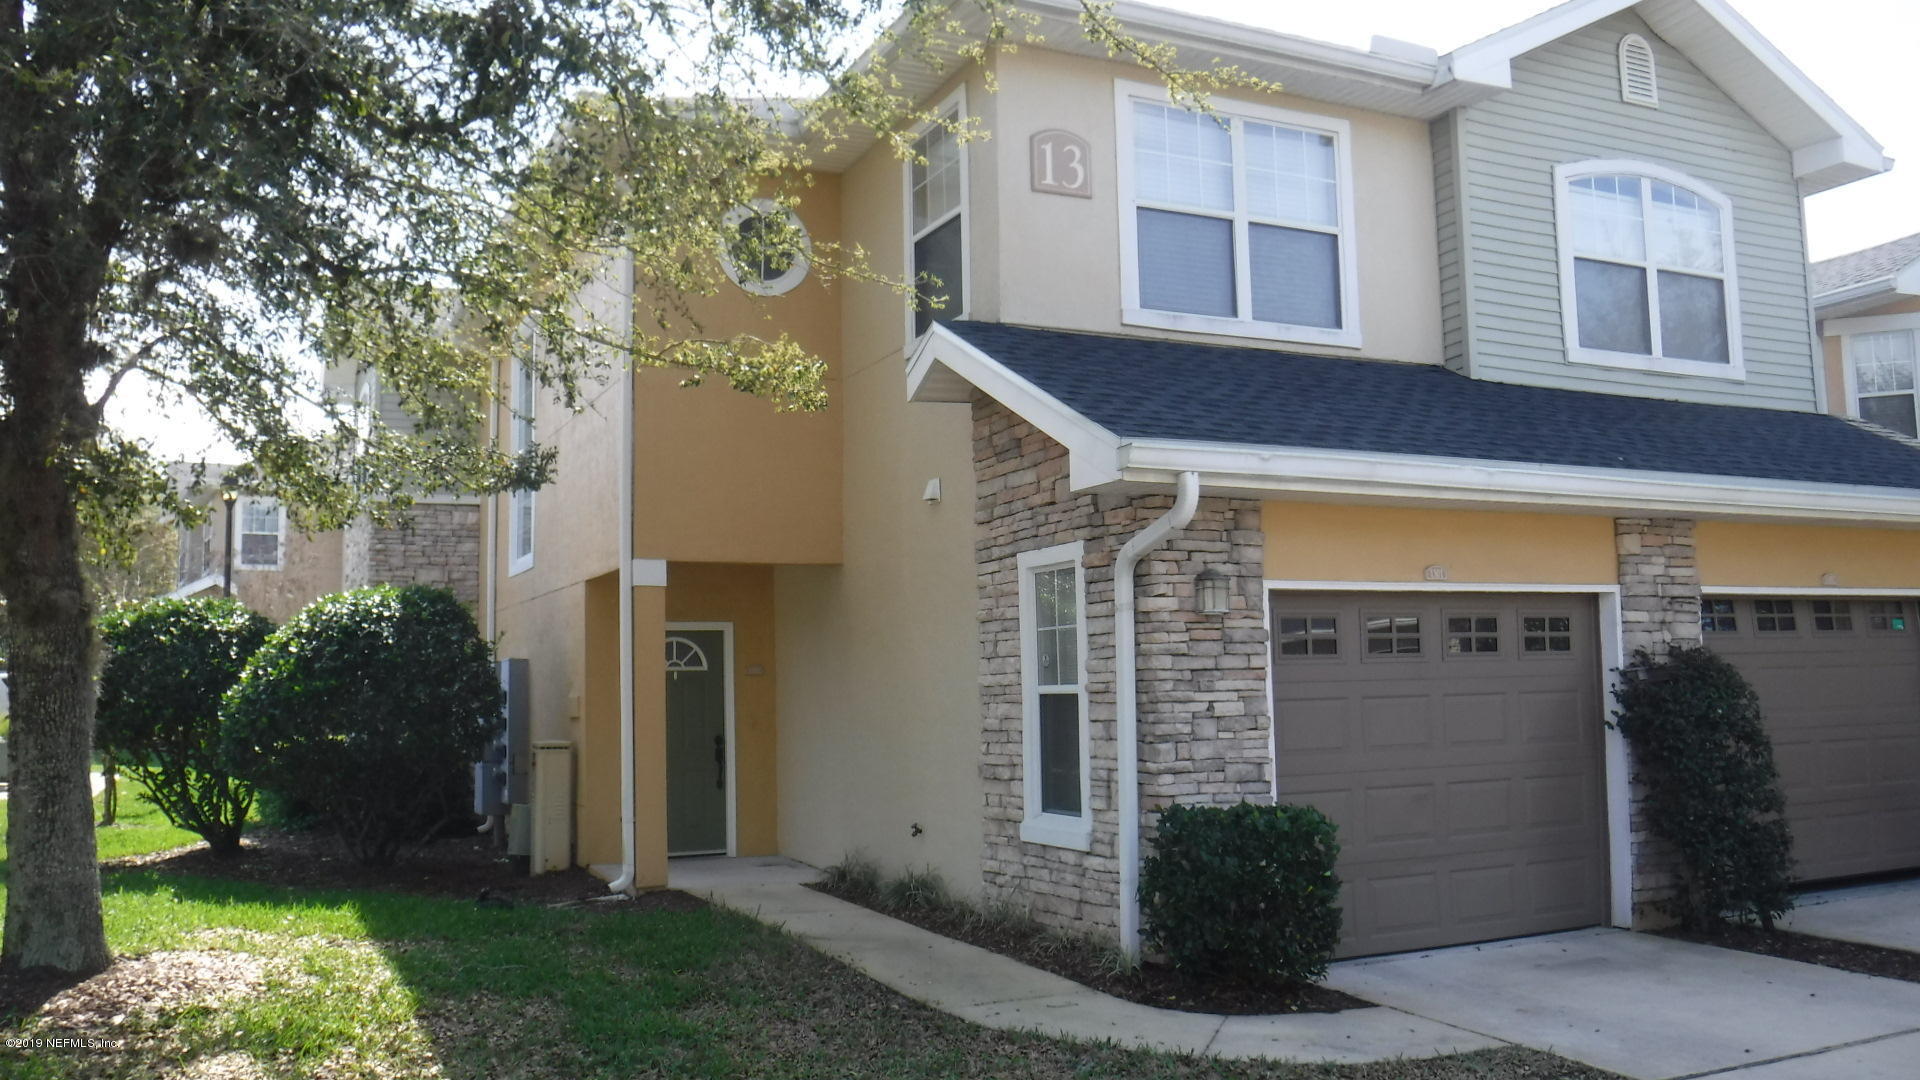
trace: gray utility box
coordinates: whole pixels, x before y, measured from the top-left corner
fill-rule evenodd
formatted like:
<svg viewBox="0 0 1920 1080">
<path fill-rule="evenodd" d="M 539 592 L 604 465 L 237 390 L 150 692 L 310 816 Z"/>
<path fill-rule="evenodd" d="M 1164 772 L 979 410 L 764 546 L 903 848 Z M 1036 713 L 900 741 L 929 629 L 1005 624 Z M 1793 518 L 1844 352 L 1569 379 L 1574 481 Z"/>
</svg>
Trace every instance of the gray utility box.
<svg viewBox="0 0 1920 1080">
<path fill-rule="evenodd" d="M 473 764 L 474 799 L 473 811 L 486 817 L 507 815 L 512 805 L 524 805 L 530 800 L 532 759 L 529 678 L 529 661 L 512 657 L 497 662 L 504 695 L 503 721 L 499 734 L 488 747 L 483 759 Z"/>
</svg>

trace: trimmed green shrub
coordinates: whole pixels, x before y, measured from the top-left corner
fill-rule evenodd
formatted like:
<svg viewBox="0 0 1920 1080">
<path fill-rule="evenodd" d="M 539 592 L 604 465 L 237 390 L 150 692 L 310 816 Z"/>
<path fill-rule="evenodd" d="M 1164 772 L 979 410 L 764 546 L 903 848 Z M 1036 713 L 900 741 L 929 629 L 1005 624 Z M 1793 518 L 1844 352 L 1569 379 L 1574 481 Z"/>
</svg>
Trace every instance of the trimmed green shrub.
<svg viewBox="0 0 1920 1080">
<path fill-rule="evenodd" d="M 199 834 L 217 855 L 238 853 L 241 835 L 255 796 L 251 785 L 230 775 L 223 753 L 221 703 L 250 658 L 273 630 L 271 622 L 227 598 L 159 599 L 123 605 L 102 618 L 100 627 L 104 651 L 97 710 L 96 743 L 116 768 L 140 780 L 149 798 L 173 825 Z"/>
<path fill-rule="evenodd" d="M 1689 928 L 1704 928 L 1727 920 L 1758 921 L 1767 928 L 1791 906 L 1791 833 L 1784 816 L 1785 802 L 1757 694 L 1732 663 L 1704 648 L 1675 647 L 1664 660 L 1637 651 L 1617 690 L 1616 724 L 1633 749 L 1637 779 L 1646 786 L 1645 812 L 1651 832 L 1671 844 L 1683 862 L 1679 892 L 1664 908 Z"/>
<path fill-rule="evenodd" d="M 1307 806 L 1240 804 L 1229 807 L 1171 806 L 1161 814 L 1153 854 L 1144 861 L 1140 893 L 1145 943 L 1165 954 L 1174 967 L 1191 972 L 1252 980 L 1309 981 L 1323 978 L 1342 931 L 1335 864 L 1339 849 L 1335 825 L 1319 811 Z"/>
<path fill-rule="evenodd" d="M 362 863 L 389 863 L 403 850 L 430 840 L 470 785 L 470 770 L 501 715 L 502 695 L 489 650 L 465 607 L 445 589 L 378 586 L 318 598 L 266 641 L 226 699 L 227 748 L 234 769 L 291 807 L 311 807 Z"/>
</svg>

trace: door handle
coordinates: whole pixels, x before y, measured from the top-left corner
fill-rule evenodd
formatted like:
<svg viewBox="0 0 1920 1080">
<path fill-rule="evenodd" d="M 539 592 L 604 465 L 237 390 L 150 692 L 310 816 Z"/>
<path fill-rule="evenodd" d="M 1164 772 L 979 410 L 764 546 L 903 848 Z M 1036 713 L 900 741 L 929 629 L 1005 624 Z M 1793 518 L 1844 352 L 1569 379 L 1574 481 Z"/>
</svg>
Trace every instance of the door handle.
<svg viewBox="0 0 1920 1080">
<path fill-rule="evenodd" d="M 714 736 L 714 757 L 716 765 L 716 788 L 725 790 L 725 766 L 726 762 L 725 741 L 725 736 L 723 734 Z"/>
</svg>

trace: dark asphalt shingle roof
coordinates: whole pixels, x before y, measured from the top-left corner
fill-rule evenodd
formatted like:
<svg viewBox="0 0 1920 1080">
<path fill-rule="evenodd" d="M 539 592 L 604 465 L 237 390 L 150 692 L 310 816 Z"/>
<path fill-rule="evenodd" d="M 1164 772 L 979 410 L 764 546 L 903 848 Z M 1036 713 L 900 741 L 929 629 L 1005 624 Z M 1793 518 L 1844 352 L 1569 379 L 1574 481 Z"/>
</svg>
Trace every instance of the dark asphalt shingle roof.
<svg viewBox="0 0 1920 1080">
<path fill-rule="evenodd" d="M 1838 290 L 1883 279 L 1896 274 L 1920 258 L 1920 234 L 1915 234 L 1859 251 L 1816 262 L 1811 265 L 1812 292 L 1816 297 Z"/>
<path fill-rule="evenodd" d="M 1464 458 L 1567 466 L 1711 475 L 1920 490 L 1920 448 L 1825 414 L 1678 402 L 1475 380 L 1432 365 L 1307 356 L 1264 350 L 1036 329 L 965 321 L 949 324 L 953 333 L 1119 437 Z"/>
</svg>

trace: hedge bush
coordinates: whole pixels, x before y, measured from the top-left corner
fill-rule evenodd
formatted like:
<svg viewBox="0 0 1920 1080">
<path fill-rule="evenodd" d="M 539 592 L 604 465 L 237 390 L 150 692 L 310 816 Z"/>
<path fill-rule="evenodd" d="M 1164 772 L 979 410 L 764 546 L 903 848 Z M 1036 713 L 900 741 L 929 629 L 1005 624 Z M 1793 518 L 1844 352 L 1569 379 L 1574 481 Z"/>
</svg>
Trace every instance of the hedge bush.
<svg viewBox="0 0 1920 1080">
<path fill-rule="evenodd" d="M 471 783 L 469 769 L 501 717 L 502 695 L 489 650 L 465 607 L 446 589 L 381 586 L 318 598 L 266 641 L 226 699 L 227 745 L 234 769 L 291 806 L 311 807 L 336 832 L 350 853 L 366 864 L 390 863 L 403 849 L 430 840 Z"/>
<path fill-rule="evenodd" d="M 1673 846 L 1682 861 L 1681 887 L 1665 908 L 1689 928 L 1702 928 L 1727 920 L 1758 921 L 1767 928 L 1791 906 L 1791 833 L 1784 818 L 1785 804 L 1759 700 L 1751 685 L 1729 661 L 1704 648 L 1677 647 L 1663 660 L 1638 651 L 1617 690 L 1616 724 L 1633 749 L 1637 777 L 1646 787 L 1645 810 L 1651 832 Z"/>
<path fill-rule="evenodd" d="M 255 795 L 251 785 L 231 775 L 223 754 L 221 701 L 273 628 L 271 622 L 227 598 L 150 600 L 121 606 L 105 616 L 100 625 L 104 654 L 97 709 L 96 742 L 118 769 L 140 780 L 148 797 L 174 826 L 199 834 L 218 855 L 235 854 Z"/>
<path fill-rule="evenodd" d="M 1229 807 L 1172 806 L 1161 814 L 1153 853 L 1143 864 L 1141 894 L 1144 942 L 1164 954 L 1176 968 L 1202 974 L 1255 980 L 1308 981 L 1323 978 L 1342 931 L 1335 863 L 1339 849 L 1335 825 L 1321 812 L 1306 806 L 1265 806 L 1243 803 Z"/>
</svg>

